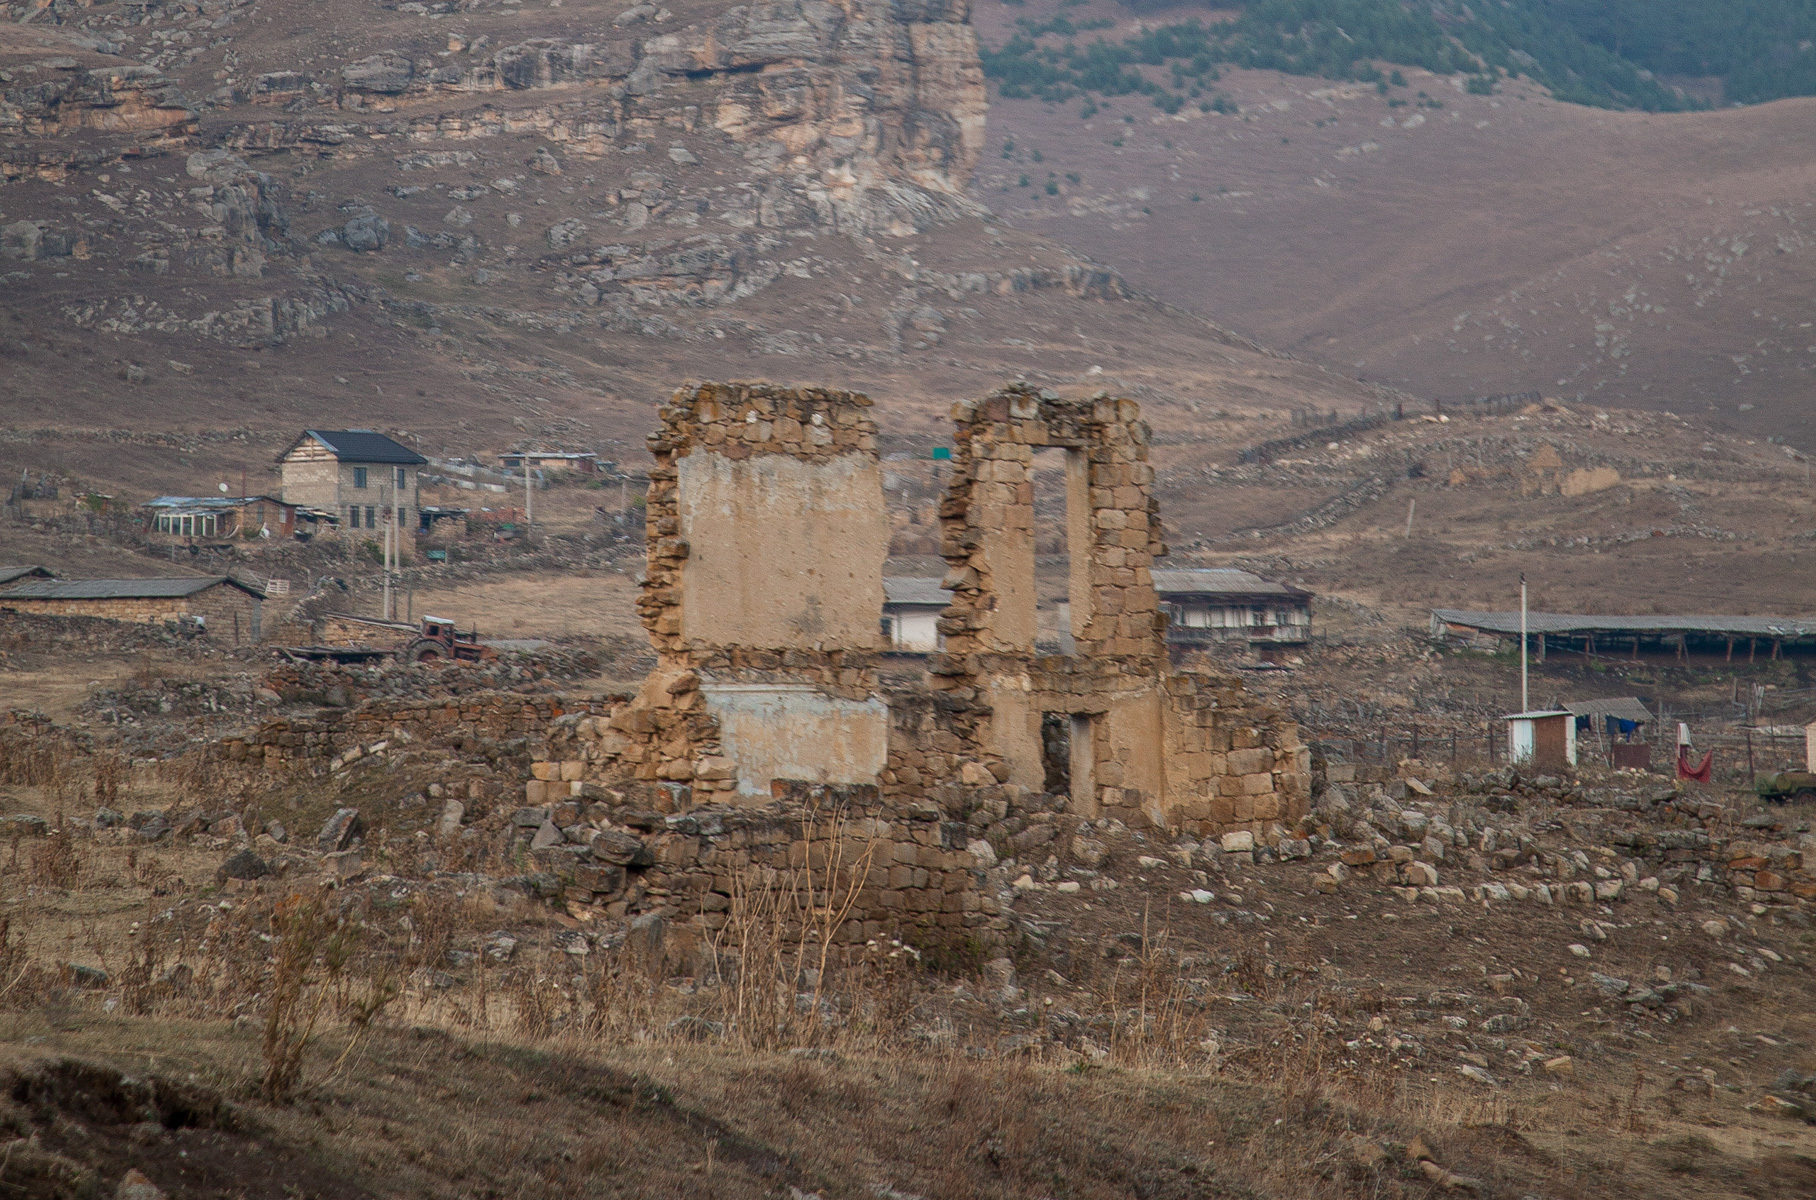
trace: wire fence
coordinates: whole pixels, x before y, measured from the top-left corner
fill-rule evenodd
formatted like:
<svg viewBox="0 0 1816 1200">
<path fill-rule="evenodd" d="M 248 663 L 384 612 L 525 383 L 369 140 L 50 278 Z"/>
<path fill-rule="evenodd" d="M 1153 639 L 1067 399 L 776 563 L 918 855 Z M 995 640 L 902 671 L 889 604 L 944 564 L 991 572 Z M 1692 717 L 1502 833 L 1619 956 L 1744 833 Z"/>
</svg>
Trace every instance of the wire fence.
<svg viewBox="0 0 1816 1200">
<path fill-rule="evenodd" d="M 1383 726 L 1376 732 L 1321 733 L 1308 740 L 1314 754 L 1329 762 L 1393 766 L 1408 759 L 1465 771 L 1508 765 L 1505 723 L 1490 720 L 1472 728 L 1452 724 L 1446 727 Z M 1761 777 L 1787 770 L 1806 770 L 1806 740 L 1802 727 L 1692 726 L 1692 767 L 1712 751 L 1712 782 L 1750 787 Z M 1675 776 L 1678 718 L 1674 716 L 1653 723 L 1628 738 L 1593 727 L 1577 734 L 1578 766 L 1630 767 Z"/>
</svg>

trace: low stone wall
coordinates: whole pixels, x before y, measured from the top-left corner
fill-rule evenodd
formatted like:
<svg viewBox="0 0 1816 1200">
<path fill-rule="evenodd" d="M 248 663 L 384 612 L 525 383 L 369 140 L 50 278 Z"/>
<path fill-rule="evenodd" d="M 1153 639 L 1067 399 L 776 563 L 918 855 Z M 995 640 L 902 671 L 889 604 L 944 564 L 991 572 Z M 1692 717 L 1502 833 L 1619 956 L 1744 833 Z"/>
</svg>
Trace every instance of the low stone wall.
<svg viewBox="0 0 1816 1200">
<path fill-rule="evenodd" d="M 64 618 L 90 618 L 137 624 L 182 623 L 186 619 L 205 618 L 205 635 L 216 641 L 232 644 L 257 642 L 262 602 L 231 585 L 221 584 L 189 597 L 82 599 L 40 599 L 0 593 L 0 608 L 9 608 L 20 614 Z"/>
<path fill-rule="evenodd" d="M 724 931 L 737 909 L 736 897 L 779 899 L 792 938 L 800 935 L 802 905 L 851 907 L 839 938 L 854 945 L 879 936 L 907 935 L 923 944 L 1001 946 L 1009 927 L 978 858 L 965 847 L 968 830 L 929 804 L 903 806 L 888 802 L 876 788 L 776 784 L 773 804 L 761 807 L 710 806 L 668 815 L 639 809 L 619 793 L 583 789 L 601 801 L 579 795 L 523 810 L 513 816 L 519 839 L 539 869 L 554 876 L 567 896 L 603 905 L 607 917 L 650 914 L 685 923 L 710 936 Z M 538 829 L 562 829 L 562 841 L 532 849 Z"/>
<path fill-rule="evenodd" d="M 347 710 L 329 710 L 313 718 L 283 718 L 265 723 L 251 736 L 217 742 L 210 752 L 227 761 L 257 764 L 274 771 L 335 769 L 351 753 L 402 734 L 430 744 L 459 748 L 469 742 L 523 740 L 529 757 L 545 757 L 548 732 L 565 715 L 605 712 L 612 702 L 607 698 L 487 693 L 427 703 L 419 700 L 372 702 Z"/>
<path fill-rule="evenodd" d="M 192 627 L 123 622 L 112 618 L 83 615 L 61 615 L 48 612 L 5 610 L 4 593 L 0 593 L 0 651 L 28 649 L 37 652 L 74 650 L 111 652 L 194 643 L 200 635 Z"/>
</svg>

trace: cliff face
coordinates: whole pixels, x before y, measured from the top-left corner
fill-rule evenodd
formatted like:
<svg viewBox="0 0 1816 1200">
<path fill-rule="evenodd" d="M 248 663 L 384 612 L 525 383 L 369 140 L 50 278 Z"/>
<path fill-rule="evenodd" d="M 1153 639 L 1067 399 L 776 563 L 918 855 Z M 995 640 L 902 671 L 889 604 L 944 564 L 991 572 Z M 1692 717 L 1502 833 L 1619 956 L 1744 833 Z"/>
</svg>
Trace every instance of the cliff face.
<svg viewBox="0 0 1816 1200">
<path fill-rule="evenodd" d="M 38 262 L 73 244 L 170 283 L 191 275 L 246 281 L 287 279 L 280 294 L 233 294 L 227 307 L 165 302 L 155 327 L 225 337 L 267 325 L 222 317 L 237 308 L 271 313 L 272 337 L 305 332 L 377 268 L 426 256 L 522 310 L 554 303 L 598 311 L 579 323 L 642 331 L 660 309 L 654 328 L 685 335 L 690 311 L 746 300 L 801 266 L 784 253 L 824 235 L 902 239 L 982 211 L 964 195 L 983 141 L 984 85 L 966 0 L 784 0 L 725 8 L 700 3 L 681 11 L 580 1 L 533 11 L 491 0 L 371 8 L 354 0 L 187 0 L 136 5 L 120 11 L 37 1 L 10 10 L 16 25 L 0 39 L 0 169 L 10 181 L 83 185 L 89 196 L 41 206 L 8 234 L 8 257 Z M 63 308 L 82 327 L 138 327 L 145 301 L 89 295 Z M 181 172 L 118 187 L 135 162 L 170 158 L 185 164 Z M 438 297 L 417 295 L 417 311 L 436 311 Z"/>
<path fill-rule="evenodd" d="M 1059 380 L 1137 360 L 1178 381 L 1248 353 L 1200 322 L 1132 300 L 1116 274 L 1044 239 L 1009 232 L 966 195 L 984 143 L 985 88 L 966 0 L 670 0 L 670 7 L 608 0 L 140 0 L 127 4 L 0 2 L 0 284 L 19 329 L 0 328 L 0 347 L 22 395 L 39 386 L 68 395 L 54 416 L 113 425 L 124 407 L 148 421 L 296 420 L 392 425 L 413 420 L 639 440 L 648 420 L 640 405 L 687 375 L 777 376 L 893 389 L 939 407 L 1011 375 Z M 245 352 L 289 348 L 283 380 L 248 370 Z M 37 377 L 35 346 L 56 346 Z M 119 380 L 138 390 L 122 407 Z"/>
</svg>

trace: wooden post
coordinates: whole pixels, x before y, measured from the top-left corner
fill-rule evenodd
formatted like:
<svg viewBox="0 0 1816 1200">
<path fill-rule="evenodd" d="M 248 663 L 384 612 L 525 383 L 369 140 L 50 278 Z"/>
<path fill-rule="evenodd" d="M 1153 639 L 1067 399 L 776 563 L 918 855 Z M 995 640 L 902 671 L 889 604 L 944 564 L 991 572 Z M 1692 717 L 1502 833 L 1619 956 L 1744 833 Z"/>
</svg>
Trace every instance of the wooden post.
<svg viewBox="0 0 1816 1200">
<path fill-rule="evenodd" d="M 1756 783 L 1757 775 L 1755 767 L 1753 745 L 1750 727 L 1746 732 L 1746 742 L 1749 778 L 1750 782 Z"/>
</svg>

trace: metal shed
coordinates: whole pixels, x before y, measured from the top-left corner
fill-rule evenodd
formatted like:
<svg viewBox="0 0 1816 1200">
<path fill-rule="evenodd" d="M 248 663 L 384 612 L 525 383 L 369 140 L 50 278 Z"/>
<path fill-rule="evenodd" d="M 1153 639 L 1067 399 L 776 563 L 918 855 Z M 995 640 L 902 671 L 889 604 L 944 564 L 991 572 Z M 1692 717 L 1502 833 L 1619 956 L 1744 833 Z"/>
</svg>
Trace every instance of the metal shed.
<svg viewBox="0 0 1816 1200">
<path fill-rule="evenodd" d="M 1564 770 L 1577 765 L 1575 714 L 1566 709 L 1515 713 L 1505 717 L 1507 724 L 1509 761 L 1542 770 Z"/>
</svg>

